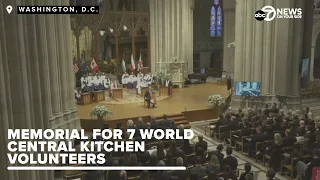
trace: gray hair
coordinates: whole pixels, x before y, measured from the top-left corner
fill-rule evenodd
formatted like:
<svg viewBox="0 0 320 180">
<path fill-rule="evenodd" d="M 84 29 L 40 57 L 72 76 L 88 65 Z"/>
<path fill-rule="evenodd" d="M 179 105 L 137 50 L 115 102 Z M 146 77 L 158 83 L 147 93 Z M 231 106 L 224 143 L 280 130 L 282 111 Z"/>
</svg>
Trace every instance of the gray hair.
<svg viewBox="0 0 320 180">
<path fill-rule="evenodd" d="M 180 124 L 178 128 L 181 130 L 184 130 L 184 125 L 182 124 Z"/>
<path fill-rule="evenodd" d="M 143 120 L 140 116 L 138 119 L 139 122 L 143 122 Z"/>
<path fill-rule="evenodd" d="M 178 157 L 176 161 L 176 165 L 179 166 L 183 166 L 184 164 L 184 162 L 182 157 Z"/>
<path fill-rule="evenodd" d="M 132 120 L 130 118 L 127 122 L 127 126 L 133 126 L 134 124 Z"/>
<path fill-rule="evenodd" d="M 158 163 L 158 166 L 165 166 L 165 162 L 162 160 L 161 159 Z"/>
</svg>

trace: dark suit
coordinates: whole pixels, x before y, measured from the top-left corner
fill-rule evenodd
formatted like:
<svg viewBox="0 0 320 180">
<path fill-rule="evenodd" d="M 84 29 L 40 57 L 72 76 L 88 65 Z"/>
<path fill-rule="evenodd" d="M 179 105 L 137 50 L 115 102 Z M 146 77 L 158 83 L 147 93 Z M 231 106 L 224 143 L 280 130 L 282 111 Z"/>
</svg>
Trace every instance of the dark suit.
<svg viewBox="0 0 320 180">
<path fill-rule="evenodd" d="M 151 121 L 150 126 L 151 129 L 157 129 L 158 127 L 158 123 L 155 121 Z"/>
<path fill-rule="evenodd" d="M 223 169 L 223 164 L 224 154 L 218 151 L 214 151 L 216 152 L 214 153 L 217 157 L 219 161 L 221 170 L 223 170 L 222 167 Z"/>
<path fill-rule="evenodd" d="M 304 136 L 306 132 L 305 130 L 305 126 L 301 127 L 300 128 L 299 126 L 298 131 L 299 136 Z"/>
<path fill-rule="evenodd" d="M 244 128 L 240 130 L 240 135 L 239 133 L 240 137 L 246 136 L 249 136 L 251 133 L 251 128 L 247 127 Z"/>
<path fill-rule="evenodd" d="M 295 137 L 291 136 L 287 136 L 282 139 L 282 143 L 284 147 L 288 147 L 293 146 L 293 145 L 297 140 Z"/>
<path fill-rule="evenodd" d="M 170 180 L 171 178 L 172 173 L 169 171 L 159 171 L 155 173 L 154 176 L 153 176 L 155 180 Z"/>
<path fill-rule="evenodd" d="M 173 171 L 172 174 L 173 177 L 177 177 L 178 180 L 184 180 L 189 178 L 187 178 L 188 176 L 188 172 L 186 171 Z"/>
<path fill-rule="evenodd" d="M 145 101 L 148 103 L 148 108 L 150 108 L 151 98 L 151 94 L 150 90 L 147 90 L 144 96 Z"/>
<path fill-rule="evenodd" d="M 200 165 L 196 166 L 192 168 L 191 167 L 190 174 L 191 175 L 195 175 L 199 177 L 197 178 L 202 178 L 206 176 L 206 168 L 204 166 Z"/>
<path fill-rule="evenodd" d="M 230 166 L 232 171 L 233 171 L 237 170 L 238 164 L 238 162 L 236 158 L 232 156 L 226 156 L 228 157 L 224 158 L 222 165 L 223 163 L 223 167 L 228 166 L 226 165 Z"/>
<path fill-rule="evenodd" d="M 197 142 L 195 146 L 195 150 L 196 156 L 200 156 L 200 157 L 204 158 L 205 154 L 205 153 L 207 150 L 208 146 L 207 142 L 203 141 L 201 142 Z"/>
<path fill-rule="evenodd" d="M 267 140 L 268 138 L 268 137 L 265 133 L 261 132 L 253 135 L 249 144 L 249 156 L 253 156 L 256 152 L 255 153 L 256 149 L 256 143 L 259 142 L 263 142 Z"/>
<path fill-rule="evenodd" d="M 242 174 L 241 175 L 239 179 L 240 180 L 245 180 L 247 178 L 245 178 L 247 174 L 252 174 L 250 175 L 254 176 L 252 172 L 246 172 Z"/>
</svg>

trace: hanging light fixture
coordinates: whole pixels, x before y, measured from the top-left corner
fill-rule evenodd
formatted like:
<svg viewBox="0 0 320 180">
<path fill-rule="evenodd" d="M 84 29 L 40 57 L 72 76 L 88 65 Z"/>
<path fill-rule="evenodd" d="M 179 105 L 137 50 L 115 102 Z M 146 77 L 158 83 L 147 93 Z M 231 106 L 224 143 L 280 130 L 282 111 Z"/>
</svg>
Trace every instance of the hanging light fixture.
<svg viewBox="0 0 320 180">
<path fill-rule="evenodd" d="M 104 36 L 104 35 L 106 31 L 104 30 L 100 30 L 100 35 L 103 36 Z"/>
<path fill-rule="evenodd" d="M 114 30 L 111 28 L 109 28 L 110 33 L 112 33 Z"/>
<path fill-rule="evenodd" d="M 127 26 L 123 26 L 123 30 L 126 31 L 127 31 L 128 27 L 127 29 Z"/>
</svg>

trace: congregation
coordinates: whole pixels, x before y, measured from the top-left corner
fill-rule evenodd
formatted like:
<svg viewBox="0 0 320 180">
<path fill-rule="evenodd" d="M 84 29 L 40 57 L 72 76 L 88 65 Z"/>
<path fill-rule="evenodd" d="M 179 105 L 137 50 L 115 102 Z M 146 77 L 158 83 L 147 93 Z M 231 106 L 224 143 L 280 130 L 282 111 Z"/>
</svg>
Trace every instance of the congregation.
<svg viewBox="0 0 320 180">
<path fill-rule="evenodd" d="M 122 152 L 111 152 L 113 153 L 101 152 L 106 154 L 107 160 L 105 166 L 184 166 L 188 168 L 183 171 L 124 171 L 88 171 L 85 173 L 87 178 L 91 180 L 96 179 L 114 179 L 125 180 L 129 179 L 142 180 L 183 180 L 187 179 L 192 180 L 207 180 L 230 179 L 235 180 L 239 179 L 244 180 L 252 180 L 254 175 L 251 169 L 251 165 L 248 163 L 245 164 L 245 172 L 239 173 L 238 166 L 238 162 L 237 158 L 233 156 L 233 148 L 229 145 L 218 144 L 216 150 L 209 150 L 208 146 L 208 142 L 205 141 L 204 136 L 200 134 L 198 137 L 198 141 L 194 144 L 187 140 L 164 140 L 160 141 L 155 139 L 147 140 L 147 151 L 134 153 Z M 154 116 L 150 122 L 146 122 L 140 117 L 135 125 L 132 120 L 128 120 L 127 125 L 122 129 L 178 129 L 183 135 L 184 125 L 176 125 L 174 120 L 169 120 L 165 114 L 161 120 L 157 120 Z M 241 117 L 246 118 L 254 114 L 248 113 L 243 113 L 239 111 L 240 113 L 236 114 L 232 112 L 227 112 L 221 115 L 217 123 L 217 127 L 222 127 L 221 122 L 228 122 L 230 116 L 234 121 L 234 117 Z M 277 169 L 270 167 L 266 174 L 268 180 L 275 179 Z M 137 142 L 142 140 L 138 132 L 134 137 Z M 222 150 L 226 148 L 226 157 Z M 80 143 L 75 142 L 75 146 Z"/>
<path fill-rule="evenodd" d="M 267 165 L 275 171 L 283 175 L 288 175 L 292 178 L 303 180 L 309 180 L 312 176 L 312 168 L 320 166 L 320 153 L 319 149 L 320 141 L 320 126 L 318 117 L 314 118 L 308 107 L 303 110 L 303 112 L 290 110 L 286 113 L 281 108 L 277 107 L 277 104 L 273 104 L 271 108 L 266 104 L 263 109 L 256 108 L 244 110 L 240 109 L 236 113 L 230 109 L 224 114 L 221 114 L 217 122 L 211 125 L 213 131 L 212 136 L 218 140 L 222 140 L 226 143 L 257 161 Z"/>
</svg>

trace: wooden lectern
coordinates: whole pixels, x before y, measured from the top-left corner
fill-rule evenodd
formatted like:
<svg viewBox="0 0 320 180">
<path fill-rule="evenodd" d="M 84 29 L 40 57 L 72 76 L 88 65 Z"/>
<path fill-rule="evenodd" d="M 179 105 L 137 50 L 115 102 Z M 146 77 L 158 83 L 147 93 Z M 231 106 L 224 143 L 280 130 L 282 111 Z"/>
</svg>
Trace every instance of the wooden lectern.
<svg viewBox="0 0 320 180">
<path fill-rule="evenodd" d="M 121 89 L 112 89 L 112 99 L 121 98 L 123 98 L 123 90 Z"/>
<path fill-rule="evenodd" d="M 94 101 L 97 102 L 105 101 L 105 91 L 95 91 L 94 94 Z"/>
<path fill-rule="evenodd" d="M 92 102 L 92 94 L 90 93 L 85 93 L 81 94 L 81 105 L 85 105 L 93 103 Z"/>
<path fill-rule="evenodd" d="M 159 95 L 162 96 L 169 96 L 168 91 L 168 87 L 162 86 L 160 88 Z"/>
<path fill-rule="evenodd" d="M 149 88 L 150 87 L 141 87 L 141 97 L 145 97 L 144 96 L 146 92 Z"/>
</svg>

